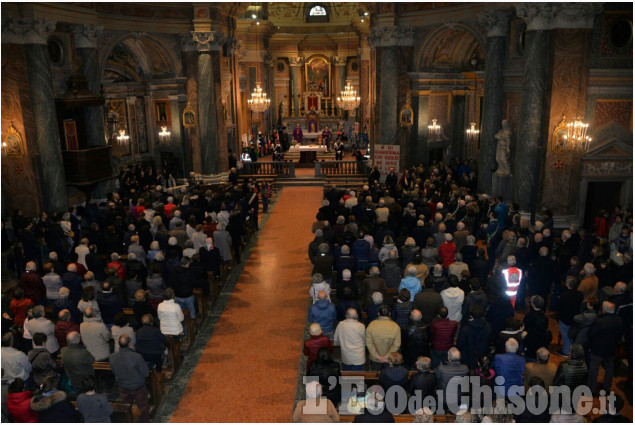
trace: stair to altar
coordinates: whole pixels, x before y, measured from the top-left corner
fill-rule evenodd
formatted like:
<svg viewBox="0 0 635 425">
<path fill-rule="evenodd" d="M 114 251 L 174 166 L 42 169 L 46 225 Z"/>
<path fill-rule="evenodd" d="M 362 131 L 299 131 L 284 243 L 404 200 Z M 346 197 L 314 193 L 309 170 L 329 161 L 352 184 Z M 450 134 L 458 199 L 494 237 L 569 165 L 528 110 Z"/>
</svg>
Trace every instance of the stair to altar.
<svg viewBox="0 0 635 425">
<path fill-rule="evenodd" d="M 282 187 L 313 186 L 318 186 L 322 187 L 325 183 L 325 179 L 322 177 L 317 177 L 310 175 L 299 175 L 295 177 L 280 177 L 276 178 L 275 182 L 277 187 Z"/>
</svg>

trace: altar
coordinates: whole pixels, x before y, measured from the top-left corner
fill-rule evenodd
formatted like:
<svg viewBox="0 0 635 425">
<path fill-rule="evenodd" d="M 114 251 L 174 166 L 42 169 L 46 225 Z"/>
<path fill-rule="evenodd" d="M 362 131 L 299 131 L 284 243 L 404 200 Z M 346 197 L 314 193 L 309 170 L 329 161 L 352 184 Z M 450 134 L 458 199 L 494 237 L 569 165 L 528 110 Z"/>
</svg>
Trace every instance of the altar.
<svg viewBox="0 0 635 425">
<path fill-rule="evenodd" d="M 297 145 L 289 148 L 289 153 L 291 154 L 296 153 L 294 154 L 300 153 L 300 164 L 313 164 L 317 157 L 317 153 L 319 152 L 323 153 L 327 152 L 326 146 L 314 145 Z"/>
</svg>

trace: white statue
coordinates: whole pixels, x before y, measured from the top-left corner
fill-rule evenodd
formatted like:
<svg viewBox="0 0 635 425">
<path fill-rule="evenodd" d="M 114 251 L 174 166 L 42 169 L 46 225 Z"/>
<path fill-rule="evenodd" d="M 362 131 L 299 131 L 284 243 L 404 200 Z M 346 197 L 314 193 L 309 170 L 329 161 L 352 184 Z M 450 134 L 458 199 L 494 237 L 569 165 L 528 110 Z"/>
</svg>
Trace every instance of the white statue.
<svg viewBox="0 0 635 425">
<path fill-rule="evenodd" d="M 511 136 L 511 131 L 507 120 L 503 120 L 501 130 L 494 136 L 497 140 L 496 160 L 498 164 L 498 168 L 495 174 L 502 175 L 510 175 L 511 173 L 509 163 Z"/>
</svg>

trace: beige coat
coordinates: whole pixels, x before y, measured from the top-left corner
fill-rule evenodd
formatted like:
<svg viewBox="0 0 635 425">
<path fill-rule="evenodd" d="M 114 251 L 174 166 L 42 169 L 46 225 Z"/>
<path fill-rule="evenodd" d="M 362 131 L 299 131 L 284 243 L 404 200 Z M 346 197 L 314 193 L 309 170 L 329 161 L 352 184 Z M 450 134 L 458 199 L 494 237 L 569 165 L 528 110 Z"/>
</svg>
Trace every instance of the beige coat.
<svg viewBox="0 0 635 425">
<path fill-rule="evenodd" d="M 378 358 L 387 356 L 391 352 L 398 352 L 401 346 L 401 334 L 400 327 L 388 317 L 382 316 L 372 321 L 366 330 L 366 345 L 369 351 L 369 356 L 371 361 L 379 362 Z"/>
</svg>

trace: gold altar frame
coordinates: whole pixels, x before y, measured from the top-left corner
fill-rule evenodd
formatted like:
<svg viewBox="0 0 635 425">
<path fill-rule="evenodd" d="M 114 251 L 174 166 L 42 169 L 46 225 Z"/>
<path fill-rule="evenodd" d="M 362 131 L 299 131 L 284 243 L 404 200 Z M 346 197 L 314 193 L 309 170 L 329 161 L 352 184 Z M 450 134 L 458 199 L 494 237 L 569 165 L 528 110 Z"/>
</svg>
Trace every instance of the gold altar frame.
<svg viewBox="0 0 635 425">
<path fill-rule="evenodd" d="M 21 157 L 24 155 L 24 151 L 23 140 L 20 134 L 11 122 L 2 139 L 2 145 L 3 155 L 6 155 L 10 157 Z"/>
<path fill-rule="evenodd" d="M 331 63 L 327 57 L 323 55 L 312 55 L 305 63 L 305 77 L 304 92 L 321 92 L 321 97 L 324 99 L 331 99 Z M 314 82 L 314 81 L 310 71 L 309 71 L 312 65 L 320 62 L 326 64 L 328 71 L 328 78 L 326 82 L 326 86 L 324 91 L 317 90 L 315 86 L 310 83 Z"/>
</svg>

